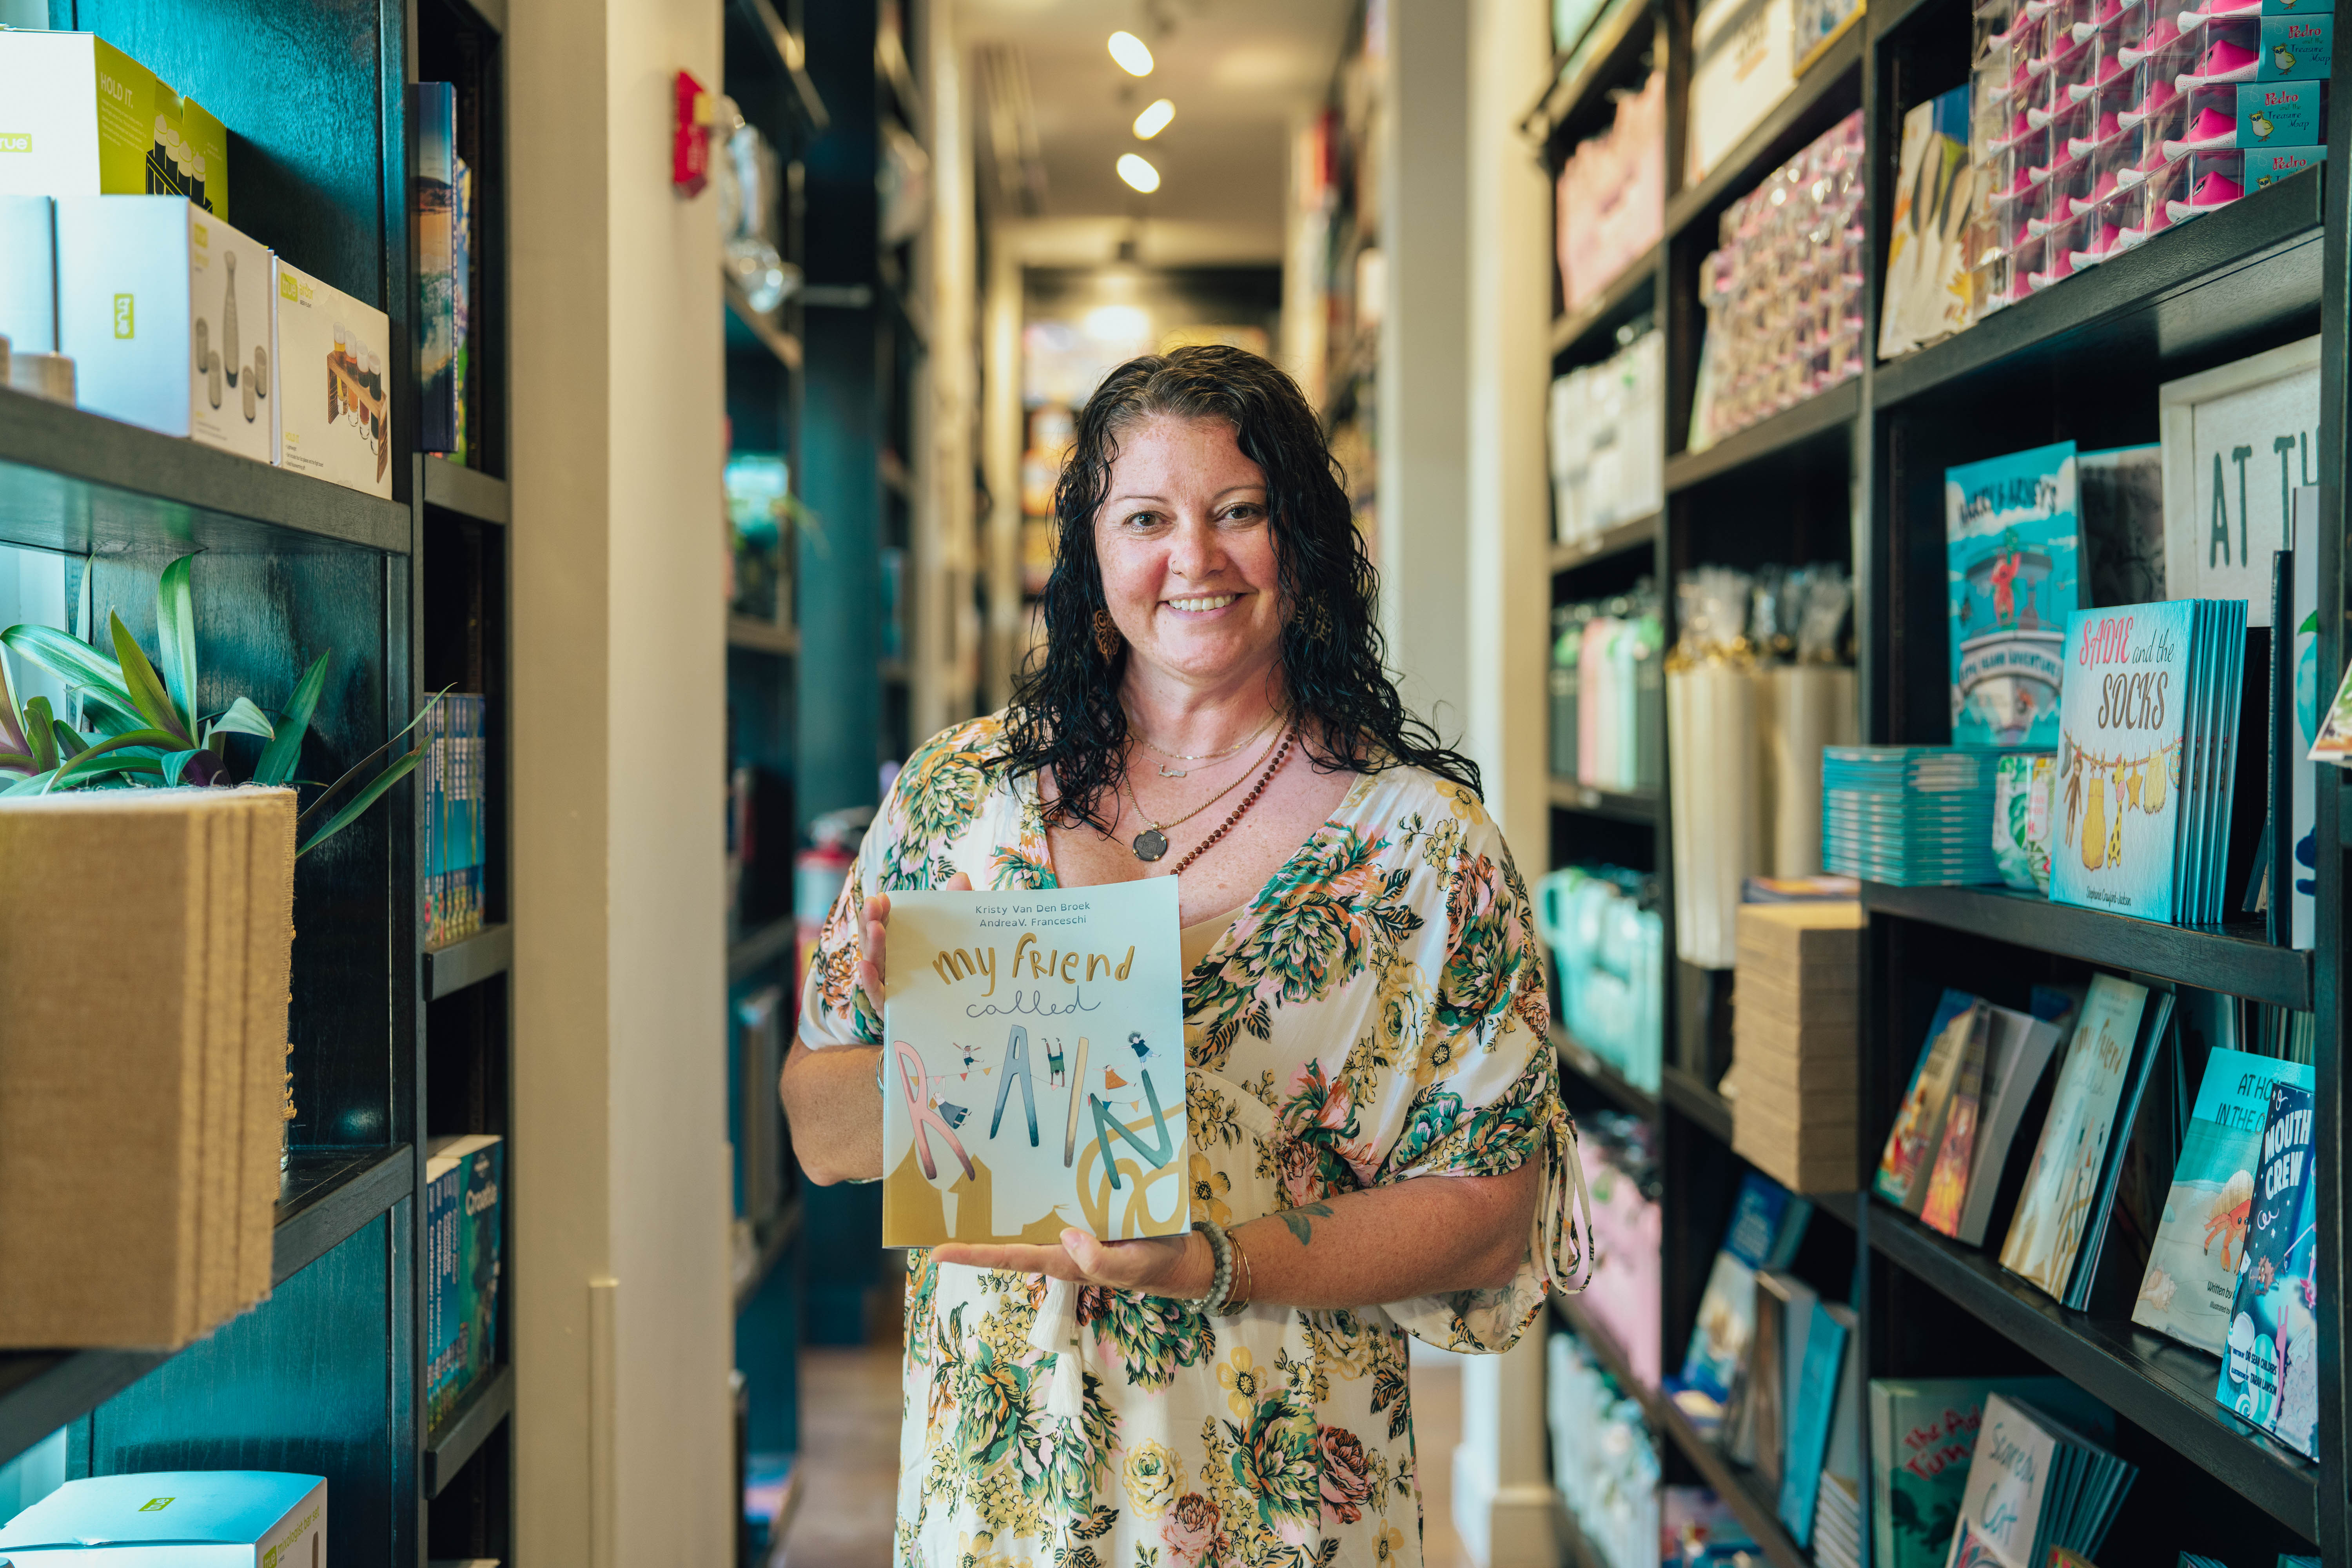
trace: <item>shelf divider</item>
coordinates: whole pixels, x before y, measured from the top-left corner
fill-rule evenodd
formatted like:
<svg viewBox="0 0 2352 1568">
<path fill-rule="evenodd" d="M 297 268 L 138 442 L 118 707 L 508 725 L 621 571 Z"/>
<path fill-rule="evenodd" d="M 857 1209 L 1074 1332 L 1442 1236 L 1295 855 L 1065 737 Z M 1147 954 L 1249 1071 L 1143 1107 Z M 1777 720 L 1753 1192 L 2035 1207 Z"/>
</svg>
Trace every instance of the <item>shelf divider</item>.
<svg viewBox="0 0 2352 1568">
<path fill-rule="evenodd" d="M 507 1419 L 514 1408 L 514 1380 L 511 1367 L 501 1363 L 451 1416 L 427 1436 L 423 1451 L 423 1489 L 427 1499 L 437 1498 L 464 1466 Z"/>
</svg>

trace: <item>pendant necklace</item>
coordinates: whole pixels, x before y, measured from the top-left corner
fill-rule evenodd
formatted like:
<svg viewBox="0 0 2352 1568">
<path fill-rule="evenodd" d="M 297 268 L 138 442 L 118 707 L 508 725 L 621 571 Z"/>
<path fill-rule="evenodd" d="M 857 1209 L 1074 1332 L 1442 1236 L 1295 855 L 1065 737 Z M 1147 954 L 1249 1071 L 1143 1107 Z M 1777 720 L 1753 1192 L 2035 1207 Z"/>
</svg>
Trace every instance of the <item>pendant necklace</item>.
<svg viewBox="0 0 2352 1568">
<path fill-rule="evenodd" d="M 1279 715 L 1278 711 L 1271 710 L 1265 719 L 1247 735 L 1225 749 L 1214 752 L 1193 755 L 1175 753 L 1159 746 L 1139 731 L 1131 731 L 1145 746 L 1160 756 L 1180 763 L 1195 763 L 1223 760 L 1234 754 L 1255 742 Z M 1187 770 L 1162 763 L 1157 766 L 1160 777 L 1189 777 Z"/>
<path fill-rule="evenodd" d="M 1147 826 L 1131 840 L 1131 847 L 1138 859 L 1146 862 L 1155 862 L 1163 858 L 1170 847 L 1166 830 L 1198 816 L 1234 790 L 1249 776 L 1252 770 L 1244 770 L 1234 781 L 1183 816 L 1163 823 L 1150 819 L 1123 771 L 1119 783 L 1137 816 L 1147 823 Z M 1287 742 L 1290 732 L 1287 729 L 1269 744 L 1265 755 L 1271 754 L 1276 745 Z"/>
</svg>

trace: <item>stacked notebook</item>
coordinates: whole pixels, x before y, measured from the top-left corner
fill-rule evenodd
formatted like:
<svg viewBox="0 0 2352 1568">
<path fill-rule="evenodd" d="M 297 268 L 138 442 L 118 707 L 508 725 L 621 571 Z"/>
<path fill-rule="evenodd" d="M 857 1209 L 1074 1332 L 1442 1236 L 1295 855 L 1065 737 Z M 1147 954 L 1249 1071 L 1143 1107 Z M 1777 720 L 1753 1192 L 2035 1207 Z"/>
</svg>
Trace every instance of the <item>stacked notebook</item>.
<svg viewBox="0 0 2352 1568">
<path fill-rule="evenodd" d="M 1832 746 L 1823 748 L 1822 862 L 1830 872 L 1896 886 L 1964 885 L 2000 880 L 1990 837 L 2000 750 L 1922 746 Z"/>
<path fill-rule="evenodd" d="M 2137 1467 L 2113 1455 L 2074 1426 L 2035 1405 L 1996 1391 L 1986 1398 L 1948 1563 L 1999 1563 L 2007 1568 L 2042 1568 L 2056 1549 L 2095 1559 L 2137 1473 Z"/>
<path fill-rule="evenodd" d="M 2064 647 L 2067 669 L 2052 812 L 2057 826 L 2050 847 L 2051 900 L 2174 924 L 2214 924 L 2221 921 L 2246 626 L 2243 601 L 2195 599 L 2075 612 L 2069 620 Z"/>
<path fill-rule="evenodd" d="M 270 1289 L 288 1032 L 296 806 L 293 790 L 147 789 L 0 799 L 0 1347 L 181 1346 L 266 1297 Z"/>
<path fill-rule="evenodd" d="M 1748 903 L 1738 909 L 1733 1071 L 1734 1152 L 1790 1189 L 1808 1192 L 1851 1192 L 1856 1184 L 1858 1108 L 1857 1004 L 1862 942 L 1867 921 L 1858 902 Z"/>
</svg>

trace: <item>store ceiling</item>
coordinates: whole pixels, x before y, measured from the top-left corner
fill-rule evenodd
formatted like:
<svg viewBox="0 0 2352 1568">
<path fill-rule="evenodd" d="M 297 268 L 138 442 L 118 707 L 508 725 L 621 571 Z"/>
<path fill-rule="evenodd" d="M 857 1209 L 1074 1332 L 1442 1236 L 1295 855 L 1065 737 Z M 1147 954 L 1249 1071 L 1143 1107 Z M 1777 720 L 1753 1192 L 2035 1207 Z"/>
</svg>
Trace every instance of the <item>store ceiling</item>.
<svg viewBox="0 0 2352 1568">
<path fill-rule="evenodd" d="M 1126 216 L 1279 226 L 1286 184 L 1287 129 L 1297 116 L 1321 103 L 1335 68 L 1355 0 L 959 0 L 959 26 L 968 45 L 1015 47 L 1024 62 L 1044 177 L 1040 216 Z M 1131 78 L 1109 57 L 1107 37 L 1118 28 L 1133 32 L 1150 45 L 1156 67 L 1149 78 Z M 1129 190 L 1114 172 L 1117 158 L 1129 151 L 1142 153 L 1160 172 L 1161 186 L 1149 196 Z M 1175 121 L 1149 143 L 1135 140 L 1129 126 L 1143 107 L 1164 96 L 1176 105 Z"/>
</svg>

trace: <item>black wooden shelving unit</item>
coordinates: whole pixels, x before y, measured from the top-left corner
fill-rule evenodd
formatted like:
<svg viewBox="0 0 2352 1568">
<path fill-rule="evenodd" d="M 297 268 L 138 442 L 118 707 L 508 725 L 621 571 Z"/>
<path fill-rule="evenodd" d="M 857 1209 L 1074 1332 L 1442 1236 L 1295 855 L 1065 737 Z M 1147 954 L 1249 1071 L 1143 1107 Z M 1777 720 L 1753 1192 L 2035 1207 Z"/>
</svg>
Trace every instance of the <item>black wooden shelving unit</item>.
<svg viewBox="0 0 2352 1568">
<path fill-rule="evenodd" d="M 328 1477 L 332 1558 L 340 1563 L 413 1567 L 431 1556 L 512 1556 L 510 1314 L 501 1302 L 499 1363 L 467 1407 L 437 1433 L 424 1430 L 425 1291 L 420 1213 L 425 1141 L 437 1134 L 506 1131 L 509 1099 L 506 828 L 507 531 L 503 57 L 500 0 L 362 0 L 356 6 L 287 8 L 254 0 L 50 0 L 49 26 L 97 31 L 221 114 L 238 162 L 232 219 L 245 233 L 390 316 L 394 497 L 386 500 L 56 405 L 0 390 L 0 542 L 61 552 L 86 576 L 95 614 L 113 607 L 152 645 L 153 582 L 168 561 L 193 551 L 201 667 L 255 693 L 289 693 L 303 665 L 331 647 L 337 658 L 305 748 L 304 776 L 332 777 L 404 725 L 423 693 L 448 687 L 490 697 L 488 929 L 433 954 L 422 951 L 415 885 L 421 792 L 407 784 L 298 868 L 290 1063 L 298 1110 L 277 1222 L 272 1298 L 182 1351 L 0 1352 L 0 1463 L 63 1431 L 68 1477 L 154 1468 L 281 1468 Z M 415 452 L 404 86 L 420 79 L 460 84 L 460 149 L 476 170 L 475 373 L 481 387 L 473 468 Z"/>
<path fill-rule="evenodd" d="M 1684 104 L 1690 89 L 1690 0 L 1636 0 L 1603 14 L 1580 73 L 1556 85 L 1528 119 L 1551 169 L 1610 118 L 1612 89 L 1638 88 L 1653 61 L 1666 70 L 1668 190 L 1662 242 L 1572 316 L 1555 307 L 1549 339 L 1556 374 L 1607 357 L 1625 325 L 1653 318 L 1666 334 L 1666 511 L 1550 555 L 1556 603 L 1600 596 L 1701 564 L 1843 560 L 1854 572 L 1864 734 L 1875 742 L 1939 743 L 1948 739 L 1942 472 L 1948 465 L 2072 437 L 2088 449 L 2157 439 L 2156 389 L 2163 382 L 2323 331 L 2321 603 L 2341 602 L 2350 288 L 2342 222 L 2347 176 L 2342 162 L 2242 200 L 1901 360 L 1874 360 L 1878 301 L 1903 113 L 1968 79 L 1967 0 L 1881 0 L 1801 75 L 1784 100 L 1696 186 L 1682 189 Z M 2130 1325 L 2131 1282 L 2102 1279 L 2088 1312 L 2070 1311 L 2003 1272 L 1992 1252 L 1957 1245 L 1861 1193 L 1822 1194 L 1798 1268 L 1829 1300 L 1852 1300 L 1871 1377 L 2046 1372 L 2068 1377 L 2118 1413 L 2120 1448 L 2143 1472 L 2102 1561 L 2168 1563 L 2182 1549 L 2247 1565 L 2292 1551 L 2352 1563 L 2347 1509 L 2346 1302 L 2323 1300 L 2321 1459 L 2315 1464 L 2251 1431 L 2213 1403 L 2214 1360 Z M 1993 889 L 1864 887 L 1872 921 L 1865 952 L 1859 1184 L 1874 1166 L 1937 997 L 1950 984 L 2020 1003 L 2032 983 L 2122 971 L 2318 1015 L 2322 1276 L 2344 1279 L 2342 792 L 2320 789 L 2317 951 L 2273 947 L 2255 926 L 2173 929 Z M 1871 259 L 1865 270 L 1864 374 L 1697 453 L 1685 451 L 1704 317 L 1696 285 L 1723 209 L 1790 154 L 1857 107 L 1864 111 Z M 1727 1149 L 1732 1109 L 1716 1089 L 1728 982 L 1670 962 L 1667 1060 L 1656 1095 L 1636 1089 L 1562 1034 L 1556 1039 L 1571 1104 L 1626 1111 L 1654 1124 L 1664 1194 L 1662 1342 L 1668 1369 L 1678 1365 L 1742 1165 Z M 1645 1411 L 1669 1480 L 1711 1484 L 1730 1501 L 1778 1568 L 1806 1568 L 1765 1497 L 1650 1388 L 1571 1300 L 1557 1310 Z M 1551 863 L 1603 858 L 1658 875 L 1671 919 L 1670 816 L 1662 798 L 1643 818 L 1554 781 Z M 2342 625 L 2323 616 L 2321 669 L 2342 668 Z M 2329 145 L 2352 146 L 2352 105 L 2332 102 Z"/>
</svg>

